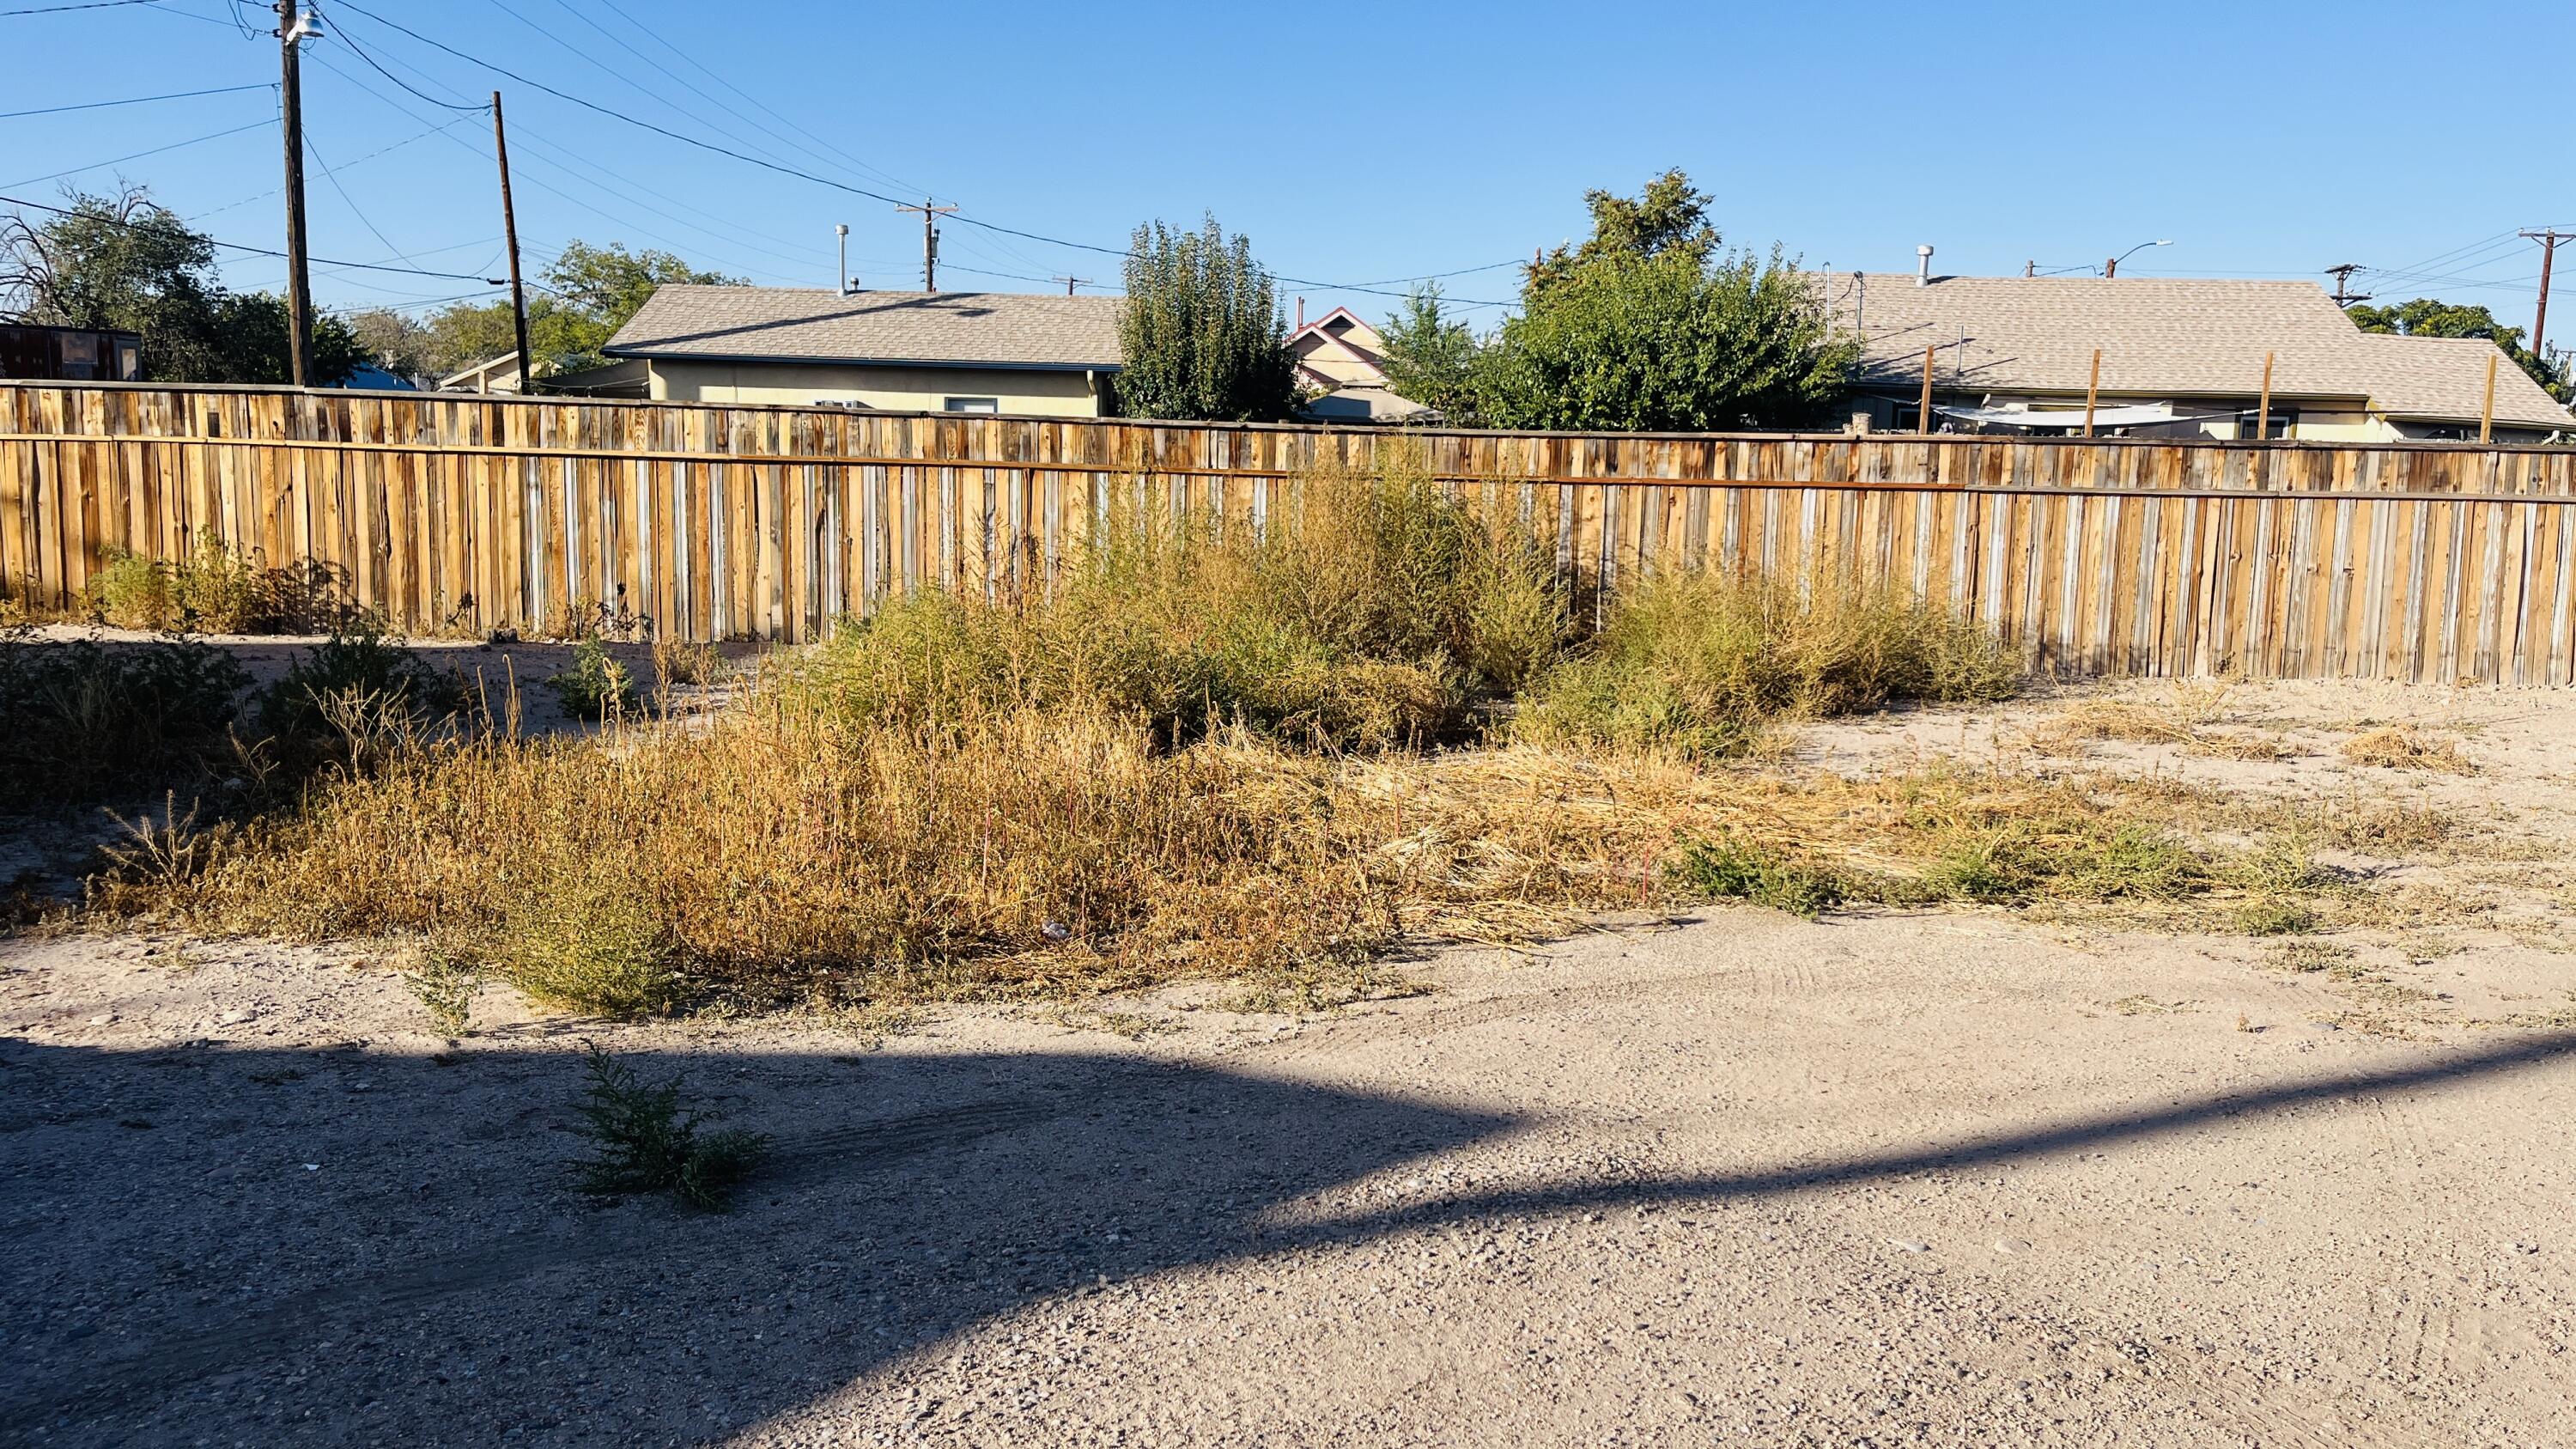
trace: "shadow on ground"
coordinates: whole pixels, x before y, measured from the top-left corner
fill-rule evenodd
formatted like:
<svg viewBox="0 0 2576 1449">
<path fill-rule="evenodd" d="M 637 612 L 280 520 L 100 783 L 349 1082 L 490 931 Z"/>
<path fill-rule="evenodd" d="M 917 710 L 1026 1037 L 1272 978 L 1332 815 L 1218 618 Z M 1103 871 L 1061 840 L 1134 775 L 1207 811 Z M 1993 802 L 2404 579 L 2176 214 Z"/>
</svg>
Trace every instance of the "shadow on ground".
<svg viewBox="0 0 2576 1449">
<path fill-rule="evenodd" d="M 580 1062 L 561 1042 L 484 1046 L 452 1064 L 342 1049 L 253 1051 L 197 1047 L 122 1053 L 11 1041 L 0 1047 L 0 1163 L 8 1174 L 0 1438 L 53 1443 L 696 1442 L 805 1406 L 877 1367 L 1031 1300 L 1297 1246 L 1352 1241 L 1441 1221 L 1654 1200 L 1693 1202 L 1791 1193 L 1820 1184 L 2105 1146 L 2224 1124 L 2325 1096 L 2420 1089 L 2576 1055 L 2576 1036 L 2508 1040 L 2403 1066 L 1825 1162 L 1665 1180 L 1536 1185 L 1426 1201 L 1387 1188 L 1399 1168 L 1512 1132 L 1512 1118 L 1423 1101 L 1338 1091 L 1231 1070 L 1088 1053 L 976 1055 L 629 1054 L 648 1076 L 685 1070 L 697 1097 L 777 1136 L 776 1154 L 730 1216 L 691 1215 L 659 1201 L 590 1206 L 566 1185 Z"/>
</svg>

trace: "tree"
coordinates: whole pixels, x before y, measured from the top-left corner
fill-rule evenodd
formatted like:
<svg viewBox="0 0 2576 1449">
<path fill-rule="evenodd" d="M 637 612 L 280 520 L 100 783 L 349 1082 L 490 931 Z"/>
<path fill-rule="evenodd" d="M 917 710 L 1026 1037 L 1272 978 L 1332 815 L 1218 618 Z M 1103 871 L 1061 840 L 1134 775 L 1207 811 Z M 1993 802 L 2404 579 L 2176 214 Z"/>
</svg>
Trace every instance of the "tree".
<svg viewBox="0 0 2576 1449">
<path fill-rule="evenodd" d="M 1471 426 L 1479 415 L 1482 349 L 1465 321 L 1452 319 L 1442 309 L 1440 288 L 1433 282 L 1409 291 L 1400 311 L 1389 319 L 1381 333 L 1384 343 L 1381 357 L 1389 388 L 1402 397 L 1437 411 L 1444 421 Z"/>
<path fill-rule="evenodd" d="M 284 383 L 291 377 L 286 305 L 271 293 L 228 293 L 213 273 L 214 244 L 135 187 L 112 197 L 76 194 L 66 210 L 35 223 L 18 214 L 0 220 L 0 311 L 40 324 L 133 331 L 142 335 L 142 376 L 154 381 Z M 322 386 L 342 382 L 369 354 L 346 323 L 317 308 L 308 376 Z"/>
<path fill-rule="evenodd" d="M 1296 400 L 1295 365 L 1271 274 L 1253 259 L 1246 236 L 1227 238 L 1212 214 L 1197 233 L 1172 230 L 1159 221 L 1137 228 L 1125 266 L 1125 298 L 1117 320 L 1124 364 L 1116 382 L 1120 411 L 1128 416 L 1191 420 L 1275 420 L 1287 417 Z"/>
<path fill-rule="evenodd" d="M 434 380 L 441 375 L 432 359 L 436 340 L 431 327 L 390 307 L 357 311 L 346 320 L 354 336 L 378 364 L 399 377 Z"/>
<path fill-rule="evenodd" d="M 695 268 L 674 254 L 653 249 L 631 254 L 618 242 L 599 248 L 576 239 L 570 242 L 541 275 L 543 289 L 533 289 L 528 308 L 529 346 L 535 375 L 578 370 L 606 363 L 600 349 L 639 310 L 659 286 L 670 284 L 744 285 L 744 279 Z M 454 304 L 429 318 L 424 354 L 428 370 L 442 377 L 514 350 L 517 345 L 510 304 L 506 300 Z"/>
<path fill-rule="evenodd" d="M 1594 233 L 1575 249 L 1561 246 L 1526 269 L 1521 313 L 1506 320 L 1480 370 L 1479 413 L 1489 426 L 1592 430 L 1697 431 L 1796 425 L 1811 420 L 1842 392 L 1858 346 L 1836 334 L 1805 277 L 1775 247 L 1765 256 L 1720 253 L 1720 236 L 1706 216 L 1709 199 L 1677 169 L 1658 178 L 1635 200 L 1595 190 L 1587 195 Z"/>
<path fill-rule="evenodd" d="M 2524 329 L 2502 325 L 2485 306 L 2452 304 L 2429 298 L 2417 298 L 2405 303 L 2382 307 L 2355 305 L 2346 309 L 2356 326 L 2365 332 L 2434 337 L 2490 339 L 2540 385 L 2562 404 L 2576 399 L 2576 382 L 2566 353 L 2544 359 L 2523 346 Z"/>
</svg>

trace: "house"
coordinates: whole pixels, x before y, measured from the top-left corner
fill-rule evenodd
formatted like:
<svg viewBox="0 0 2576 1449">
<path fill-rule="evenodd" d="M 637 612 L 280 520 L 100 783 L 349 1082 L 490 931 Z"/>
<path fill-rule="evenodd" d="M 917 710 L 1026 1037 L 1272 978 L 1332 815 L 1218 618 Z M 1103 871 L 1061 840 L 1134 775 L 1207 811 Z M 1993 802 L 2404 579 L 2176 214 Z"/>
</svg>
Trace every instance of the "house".
<svg viewBox="0 0 2576 1449">
<path fill-rule="evenodd" d="M 1305 416 L 1318 421 L 1366 424 L 1400 422 L 1424 417 L 1430 410 L 1398 395 L 1388 386 L 1383 366 L 1384 339 L 1372 326 L 1345 307 L 1337 307 L 1312 323 L 1303 321 L 1303 298 L 1299 300 L 1300 320 L 1286 344 L 1295 358 L 1300 389 L 1316 394 L 1301 410 Z"/>
<path fill-rule="evenodd" d="M 519 391 L 519 353 L 514 349 L 436 380 L 436 390 L 443 392 L 505 393 L 514 394 Z"/>
<path fill-rule="evenodd" d="M 0 377 L 74 381 L 136 381 L 140 375 L 141 335 L 130 331 L 49 326 L 34 324 L 0 324 Z"/>
<path fill-rule="evenodd" d="M 1109 415 L 1114 406 L 1113 380 L 1120 367 L 1116 297 L 950 292 L 860 291 L 671 284 L 662 286 L 602 349 L 611 367 L 548 382 L 638 388 L 631 395 L 680 401 L 834 405 L 876 409 L 1082 417 Z"/>
<path fill-rule="evenodd" d="M 2270 359 L 2269 437 L 2349 442 L 2478 438 L 2489 364 L 2494 362 L 2493 438 L 2527 443 L 2576 429 L 2576 420 L 2490 341 L 2364 334 L 2321 288 L 2310 282 L 2171 278 L 2027 277 L 1979 278 L 1921 273 L 1813 274 L 1812 281 L 1837 327 L 1861 338 L 1862 352 L 1849 414 L 1855 429 L 1917 430 L 1927 350 L 1931 359 L 1934 410 L 1943 429 L 2058 433 L 2080 429 L 2096 348 L 2101 352 L 2094 427 L 2104 435 L 2253 437 Z"/>
</svg>

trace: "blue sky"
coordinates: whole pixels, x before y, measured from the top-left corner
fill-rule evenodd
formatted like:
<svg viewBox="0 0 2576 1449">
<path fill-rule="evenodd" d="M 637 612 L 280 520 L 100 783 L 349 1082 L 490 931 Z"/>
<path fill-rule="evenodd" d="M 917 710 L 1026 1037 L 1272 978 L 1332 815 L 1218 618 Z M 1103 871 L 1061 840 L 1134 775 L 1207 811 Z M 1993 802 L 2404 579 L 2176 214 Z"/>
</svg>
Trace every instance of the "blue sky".
<svg viewBox="0 0 2576 1449">
<path fill-rule="evenodd" d="M 2564 4 L 1694 5 L 1379 4 L 1366 6 L 677 4 L 677 0 L 364 0 L 367 11 L 609 109 L 887 196 L 930 194 L 998 226 L 1115 249 L 1143 218 L 1193 221 L 1211 209 L 1318 311 L 1335 300 L 1379 316 L 1393 300 L 1344 287 L 1491 266 L 1444 283 L 1454 298 L 1509 300 L 1514 259 L 1583 231 L 1586 187 L 1628 191 L 1677 164 L 1710 192 L 1730 243 L 1785 246 L 1812 264 L 1908 271 L 1921 241 L 1948 273 L 2091 266 L 2141 240 L 2174 238 L 2123 270 L 2184 275 L 2309 277 L 2342 260 L 2388 270 L 2363 280 L 2385 298 L 2438 294 L 2528 322 L 2538 251 L 2515 228 L 2576 222 L 2570 136 L 2549 87 L 2576 59 Z M 408 94 L 368 59 L 432 98 L 473 103 L 503 89 L 531 271 L 568 238 L 659 247 L 762 282 L 829 285 L 834 222 L 850 224 L 852 268 L 873 285 L 918 285 L 919 224 L 885 203 L 694 149 L 482 70 L 334 0 L 318 0 L 327 36 L 305 51 L 313 247 L 318 256 L 498 277 L 499 227 L 487 119 Z M 0 194 L 51 201 L 66 181 L 102 190 L 120 174 L 226 241 L 281 245 L 273 15 L 233 0 L 145 0 L 0 19 L 10 111 L 228 85 L 263 89 L 0 121 Z M 1117 258 L 951 222 L 943 235 L 944 286 L 1036 291 L 1067 271 L 1115 286 Z M 316 296 L 334 306 L 425 305 L 476 283 L 317 268 Z M 282 265 L 255 256 L 226 262 L 234 286 L 278 286 Z M 0 0 L 11 10 L 76 0 Z"/>
</svg>

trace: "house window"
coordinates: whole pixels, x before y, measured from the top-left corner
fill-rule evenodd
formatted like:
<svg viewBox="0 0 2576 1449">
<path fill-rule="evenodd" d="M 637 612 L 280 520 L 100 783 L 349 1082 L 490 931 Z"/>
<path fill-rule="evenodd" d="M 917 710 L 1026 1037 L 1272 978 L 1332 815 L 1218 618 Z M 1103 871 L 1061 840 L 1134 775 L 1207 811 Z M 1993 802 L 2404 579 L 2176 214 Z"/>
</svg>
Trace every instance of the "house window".
<svg viewBox="0 0 2576 1449">
<path fill-rule="evenodd" d="M 997 397 L 971 397 L 951 396 L 944 399 L 944 410 L 954 413 L 996 414 L 999 410 Z"/>
<path fill-rule="evenodd" d="M 2294 410 L 2274 408 L 2269 415 L 2268 428 L 2261 436 L 2274 440 L 2289 439 L 2293 434 L 2297 416 Z M 2252 440 L 2263 417 L 2259 408 L 2240 411 L 2237 418 L 2236 437 L 2241 440 Z"/>
</svg>

